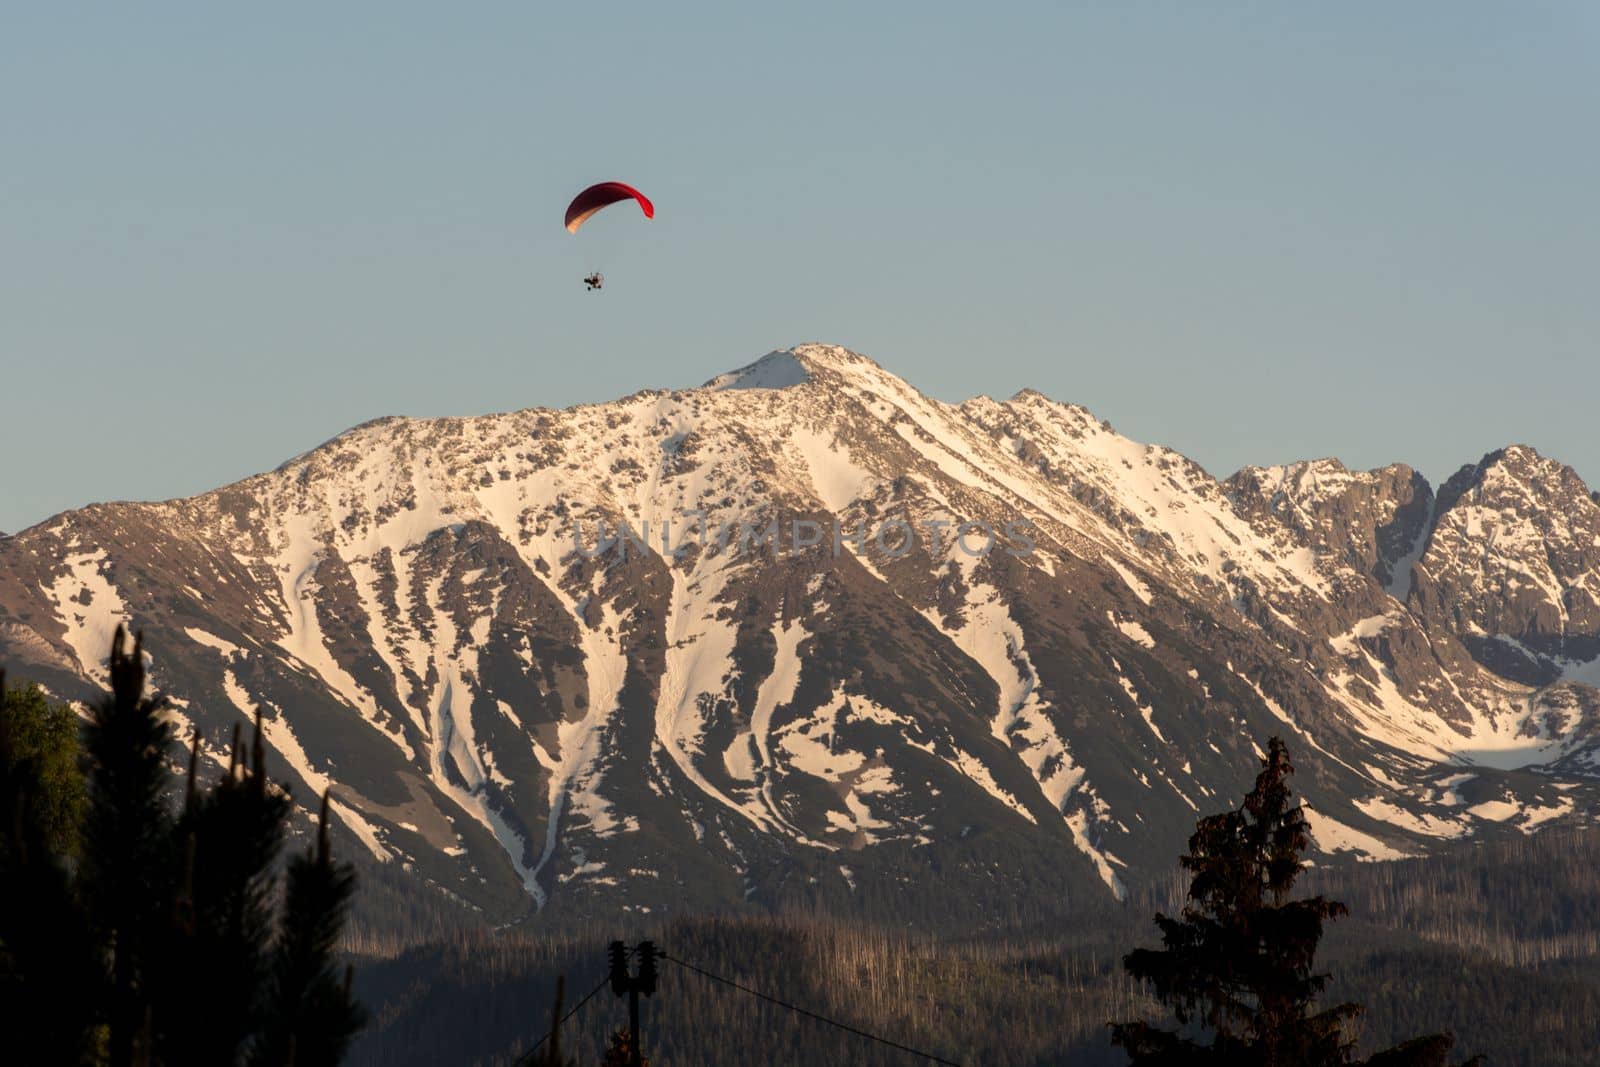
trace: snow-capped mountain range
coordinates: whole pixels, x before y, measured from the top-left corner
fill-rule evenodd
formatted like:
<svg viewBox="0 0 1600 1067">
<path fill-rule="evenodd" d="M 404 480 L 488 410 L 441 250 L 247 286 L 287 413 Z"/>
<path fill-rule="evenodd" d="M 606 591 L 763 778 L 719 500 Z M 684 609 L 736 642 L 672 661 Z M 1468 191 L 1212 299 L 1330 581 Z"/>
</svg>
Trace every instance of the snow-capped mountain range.
<svg viewBox="0 0 1600 1067">
<path fill-rule="evenodd" d="M 1126 439 L 1084 409 L 1031 392 L 952 405 L 930 399 L 863 356 L 830 345 L 800 345 L 690 390 L 642 392 L 612 403 L 471 418 L 383 419 L 360 426 L 272 471 L 184 501 L 91 505 L 0 540 L 0 662 L 71 699 L 91 693 L 119 622 L 144 630 L 155 682 L 219 763 L 231 729 L 261 706 L 276 769 L 303 802 L 332 785 L 355 849 L 500 918 L 752 902 L 893 908 L 910 899 L 969 914 L 1031 897 L 1114 896 L 1168 872 L 1197 816 L 1231 805 L 1255 773 L 1257 746 L 1274 732 L 1289 740 L 1324 861 L 1418 855 L 1483 835 L 1525 833 L 1600 813 L 1600 504 L 1571 469 L 1516 445 L 1463 468 L 1436 491 L 1407 466 L 1352 472 L 1333 459 L 1241 471 L 1221 482 L 1176 452 Z"/>
</svg>

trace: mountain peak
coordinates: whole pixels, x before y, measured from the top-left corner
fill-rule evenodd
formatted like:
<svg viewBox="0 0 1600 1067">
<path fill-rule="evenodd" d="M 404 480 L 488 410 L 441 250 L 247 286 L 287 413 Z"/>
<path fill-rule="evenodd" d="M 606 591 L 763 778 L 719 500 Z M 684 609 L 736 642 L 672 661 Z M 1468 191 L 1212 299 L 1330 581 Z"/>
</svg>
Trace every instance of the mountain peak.
<svg viewBox="0 0 1600 1067">
<path fill-rule="evenodd" d="M 752 363 L 714 378 L 704 384 L 704 388 L 716 390 L 752 389 L 781 389 L 805 384 L 812 379 L 808 367 L 790 351 L 774 351 Z"/>
<path fill-rule="evenodd" d="M 1486 454 L 1477 464 L 1463 465 L 1440 489 L 1440 511 L 1445 510 L 1466 494 L 1485 491 L 1496 492 L 1507 486 L 1538 484 L 1543 490 L 1557 492 L 1559 496 L 1572 498 L 1589 494 L 1589 490 L 1575 470 L 1525 444 L 1511 444 Z M 1515 496 L 1518 491 L 1514 487 L 1510 492 Z"/>
<path fill-rule="evenodd" d="M 863 367 L 881 370 L 881 366 L 869 357 L 837 345 L 819 342 L 806 342 L 786 351 L 804 362 L 817 364 L 837 369 L 843 367 Z"/>
<path fill-rule="evenodd" d="M 717 390 L 742 389 L 778 389 L 807 384 L 815 380 L 818 373 L 851 376 L 857 376 L 863 371 L 887 374 L 882 367 L 869 358 L 837 345 L 812 342 L 770 352 L 755 362 L 711 379 L 702 387 Z"/>
</svg>

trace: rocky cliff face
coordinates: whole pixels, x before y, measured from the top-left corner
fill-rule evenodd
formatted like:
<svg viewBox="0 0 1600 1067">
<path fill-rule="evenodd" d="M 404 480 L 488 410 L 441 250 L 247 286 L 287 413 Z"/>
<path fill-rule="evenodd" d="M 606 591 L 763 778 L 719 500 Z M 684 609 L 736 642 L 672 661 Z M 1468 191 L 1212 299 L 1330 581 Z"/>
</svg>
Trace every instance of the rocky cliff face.
<svg viewBox="0 0 1600 1067">
<path fill-rule="evenodd" d="M 1226 481 L 1235 509 L 1254 518 L 1288 527 L 1318 555 L 1337 559 L 1351 571 L 1376 580 L 1390 594 L 1405 597 L 1410 581 L 1409 565 L 1426 543 L 1433 509 L 1433 492 L 1423 477 L 1402 463 L 1372 472 L 1351 472 L 1336 460 L 1327 459 L 1271 468 L 1246 468 Z"/>
<path fill-rule="evenodd" d="M 186 501 L 89 506 L 0 541 L 0 660 L 71 698 L 90 692 L 119 621 L 144 628 L 156 680 L 217 762 L 232 726 L 262 706 L 276 765 L 303 801 L 331 785 L 356 849 L 501 918 L 744 902 L 888 911 L 912 901 L 972 920 L 1005 915 L 1023 901 L 1115 894 L 1168 871 L 1197 815 L 1231 803 L 1254 773 L 1256 745 L 1275 731 L 1290 739 L 1325 859 L 1381 859 L 1593 816 L 1600 673 L 1600 508 L 1573 472 L 1520 447 L 1492 455 L 1434 492 L 1406 466 L 1353 473 L 1332 460 L 1242 471 L 1221 483 L 1179 454 L 1124 439 L 1085 410 L 1031 393 L 943 405 L 847 350 L 811 344 L 772 355 L 693 390 L 643 392 L 610 404 L 465 419 L 386 419 L 359 427 L 274 471 Z"/>
<path fill-rule="evenodd" d="M 1524 447 L 1515 446 L 1487 455 L 1478 465 L 1463 467 L 1440 488 L 1438 518 L 1417 571 L 1416 609 L 1440 627 L 1460 635 L 1480 661 L 1509 677 L 1534 685 L 1551 683 L 1600 656 L 1600 506 L 1575 472 Z"/>
</svg>

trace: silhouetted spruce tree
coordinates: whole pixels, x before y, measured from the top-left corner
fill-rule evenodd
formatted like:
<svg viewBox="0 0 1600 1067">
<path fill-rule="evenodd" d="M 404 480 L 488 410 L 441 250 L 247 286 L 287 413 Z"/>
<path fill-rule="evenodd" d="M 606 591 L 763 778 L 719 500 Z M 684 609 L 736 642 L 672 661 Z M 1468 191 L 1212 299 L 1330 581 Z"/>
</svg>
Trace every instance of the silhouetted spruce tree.
<svg viewBox="0 0 1600 1067">
<path fill-rule="evenodd" d="M 177 885 L 178 855 L 173 835 L 174 820 L 161 796 L 168 775 L 163 761 L 173 730 L 162 716 L 163 701 L 145 698 L 142 635 L 136 638 L 131 656 L 124 653 L 125 633 L 120 625 L 114 636 L 109 664 L 111 693 L 93 705 L 85 739 L 89 762 L 89 799 L 82 864 L 82 890 L 99 943 L 104 946 L 109 993 L 106 1011 L 110 1067 L 127 1067 L 152 1055 L 153 1011 L 162 952 L 171 952 L 169 917 Z"/>
<path fill-rule="evenodd" d="M 183 812 L 176 827 L 181 867 L 172 911 L 173 939 L 172 965 L 158 1007 L 160 1060 L 171 1067 L 201 1067 L 238 1062 L 251 1036 L 265 1021 L 269 955 L 272 940 L 274 871 L 291 805 L 287 792 L 270 784 L 265 773 L 260 711 L 247 757 L 236 728 L 228 770 L 209 792 L 197 790 L 196 776 L 201 741 L 197 735 L 192 748 Z"/>
<path fill-rule="evenodd" d="M 36 686 L 7 690 L 4 671 L 0 671 L 0 1034 L 23 1035 L 58 1054 L 58 1063 L 87 1061 L 95 1044 L 95 1009 L 101 973 L 84 911 L 75 894 L 67 859 L 75 851 L 84 802 L 77 720 L 70 708 L 50 706 Z"/>
<path fill-rule="evenodd" d="M 271 985 L 264 1034 L 251 1061 L 262 1067 L 330 1067 L 340 1062 L 351 1040 L 364 1022 L 364 1012 L 351 994 L 352 971 L 336 967 L 336 946 L 354 888 L 354 870 L 349 864 L 336 864 L 331 858 L 328 833 L 329 795 L 323 795 L 316 842 L 307 853 L 294 857 L 288 865 L 286 898 L 280 936 L 273 952 Z"/>
<path fill-rule="evenodd" d="M 1228 1065 L 1232 1067 L 1333 1067 L 1357 1063 L 1353 1041 L 1346 1037 L 1346 1026 L 1362 1009 L 1351 1002 L 1316 1011 L 1315 1002 L 1330 976 L 1312 971 L 1324 923 L 1347 914 L 1345 905 L 1319 897 L 1290 899 L 1311 839 L 1302 807 L 1291 803 L 1287 781 L 1293 770 L 1285 744 L 1273 737 L 1254 787 L 1240 809 L 1200 819 L 1181 863 L 1192 876 L 1187 903 L 1179 918 L 1156 915 L 1165 949 L 1136 949 L 1123 960 L 1129 974 L 1148 983 L 1158 1000 L 1171 1009 L 1179 1028 L 1168 1031 L 1140 1021 L 1112 1024 L 1113 1042 L 1126 1050 L 1135 1065 Z M 1448 1035 L 1431 1035 L 1379 1054 L 1367 1063 L 1384 1067 L 1443 1067 L 1453 1041 Z"/>
</svg>

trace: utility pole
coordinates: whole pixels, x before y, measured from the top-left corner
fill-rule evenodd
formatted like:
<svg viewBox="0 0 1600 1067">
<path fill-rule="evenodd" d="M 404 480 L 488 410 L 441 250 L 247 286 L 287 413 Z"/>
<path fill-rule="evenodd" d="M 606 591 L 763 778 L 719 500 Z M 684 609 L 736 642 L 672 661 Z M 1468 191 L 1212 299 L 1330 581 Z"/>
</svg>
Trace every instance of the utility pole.
<svg viewBox="0 0 1600 1067">
<path fill-rule="evenodd" d="M 642 1067 L 642 1045 L 639 1015 L 639 994 L 652 995 L 656 987 L 656 948 L 651 940 L 638 944 L 639 966 L 637 975 L 630 975 L 627 966 L 629 951 L 623 941 L 613 941 L 609 948 L 611 989 L 616 996 L 629 995 L 630 1067 Z"/>
</svg>

